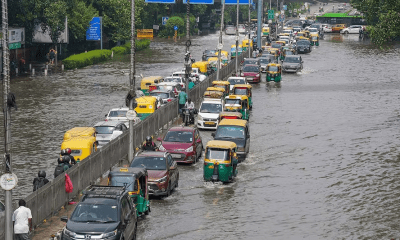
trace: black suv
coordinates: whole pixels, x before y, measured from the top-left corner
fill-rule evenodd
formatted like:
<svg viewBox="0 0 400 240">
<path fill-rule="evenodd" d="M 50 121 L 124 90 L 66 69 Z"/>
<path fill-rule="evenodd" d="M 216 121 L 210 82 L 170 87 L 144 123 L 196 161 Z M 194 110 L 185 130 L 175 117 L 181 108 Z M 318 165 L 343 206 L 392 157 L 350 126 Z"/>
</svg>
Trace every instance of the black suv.
<svg viewBox="0 0 400 240">
<path fill-rule="evenodd" d="M 62 240 L 83 239 L 105 239 L 110 240 L 123 239 L 127 240 L 136 239 L 137 225 L 137 219 L 135 206 L 125 187 L 107 186 L 93 186 L 88 190 L 83 192 L 83 196 L 81 201 L 77 205 L 69 219 L 65 216 L 60 219 L 67 223 L 62 233 Z"/>
</svg>

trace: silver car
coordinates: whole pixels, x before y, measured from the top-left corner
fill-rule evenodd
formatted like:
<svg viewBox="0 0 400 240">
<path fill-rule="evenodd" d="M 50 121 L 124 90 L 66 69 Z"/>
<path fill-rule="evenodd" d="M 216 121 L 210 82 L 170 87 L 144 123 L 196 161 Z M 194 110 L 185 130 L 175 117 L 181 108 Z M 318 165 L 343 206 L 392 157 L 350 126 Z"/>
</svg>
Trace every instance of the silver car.
<svg viewBox="0 0 400 240">
<path fill-rule="evenodd" d="M 159 97 L 163 105 L 174 100 L 175 99 L 175 95 L 173 91 L 171 90 L 154 90 L 150 92 L 150 96 L 152 96 Z"/>
<path fill-rule="evenodd" d="M 231 25 L 227 25 L 225 29 L 225 34 L 228 35 L 234 35 L 236 34 L 236 30 L 235 26 Z"/>
<path fill-rule="evenodd" d="M 266 58 L 260 57 L 262 58 L 259 58 L 261 66 L 261 72 L 266 72 L 267 65 L 272 62 L 272 59 L 270 58 Z M 272 54 L 271 56 L 273 56 Z"/>
<path fill-rule="evenodd" d="M 291 72 L 295 73 L 301 71 L 303 68 L 303 61 L 301 57 L 302 56 L 294 55 L 289 55 L 287 56 L 286 56 L 282 64 L 282 71 L 285 72 Z"/>
<path fill-rule="evenodd" d="M 98 143 L 98 148 L 101 148 L 112 140 L 116 138 L 128 129 L 124 122 L 120 121 L 103 121 L 96 123 L 94 127 L 96 130 L 96 140 Z"/>
</svg>

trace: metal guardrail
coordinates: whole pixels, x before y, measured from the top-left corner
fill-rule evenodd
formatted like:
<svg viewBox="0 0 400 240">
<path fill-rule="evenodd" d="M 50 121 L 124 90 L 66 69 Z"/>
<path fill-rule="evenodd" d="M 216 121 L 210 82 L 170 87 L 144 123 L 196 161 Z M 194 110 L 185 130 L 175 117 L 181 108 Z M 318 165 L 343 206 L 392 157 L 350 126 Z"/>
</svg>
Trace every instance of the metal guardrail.
<svg viewBox="0 0 400 240">
<path fill-rule="evenodd" d="M 43 220 L 54 214 L 72 198 L 76 196 L 84 189 L 99 178 L 112 167 L 122 160 L 126 158 L 128 154 L 129 132 L 126 132 L 69 169 L 65 172 L 69 175 L 74 187 L 73 192 L 69 194 L 65 192 L 65 175 L 63 174 L 52 180 L 47 184 L 36 191 L 28 195 L 25 200 L 32 213 L 32 225 L 36 226 L 43 222 Z M 135 135 L 133 144 L 135 148 L 140 146 L 148 135 L 154 135 L 165 129 L 170 127 L 178 116 L 178 102 L 177 99 L 161 107 L 144 120 L 134 126 L 134 131 Z M 216 73 L 213 73 L 205 80 L 190 90 L 189 95 L 196 103 L 200 102 L 207 87 L 210 86 L 212 81 L 216 80 Z M 228 65 L 222 68 L 220 76 L 224 79 L 235 70 L 235 61 L 230 61 Z M 244 56 L 248 56 L 248 51 L 242 53 L 239 57 L 240 62 L 244 61 Z"/>
</svg>

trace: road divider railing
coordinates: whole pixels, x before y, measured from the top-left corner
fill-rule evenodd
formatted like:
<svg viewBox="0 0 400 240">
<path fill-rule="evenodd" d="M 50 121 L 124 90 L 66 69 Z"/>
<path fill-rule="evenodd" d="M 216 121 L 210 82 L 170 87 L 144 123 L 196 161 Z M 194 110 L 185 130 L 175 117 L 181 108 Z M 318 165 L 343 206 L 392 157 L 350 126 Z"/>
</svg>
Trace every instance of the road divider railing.
<svg viewBox="0 0 400 240">
<path fill-rule="evenodd" d="M 89 185 L 94 183 L 115 165 L 127 159 L 129 142 L 129 132 L 127 131 L 112 141 L 66 171 L 70 178 L 73 184 L 73 193 L 66 193 L 65 188 L 65 174 L 62 174 L 34 192 L 25 197 L 26 205 L 31 209 L 32 215 L 32 223 L 35 227 L 41 224 L 47 218 L 52 216 Z M 134 137 L 133 144 L 134 148 L 141 146 L 147 136 L 151 135 L 155 135 L 169 128 L 179 116 L 178 111 L 178 101 L 176 99 L 161 107 L 148 117 L 134 126 Z M 189 91 L 189 95 L 197 104 L 202 100 L 203 94 L 206 90 L 216 78 L 216 73 L 214 72 L 203 81 L 195 86 Z M 220 69 L 221 80 L 229 77 L 235 69 L 235 61 L 230 61 L 227 66 Z M 248 54 L 249 50 L 240 55 L 238 59 L 241 63 Z"/>
</svg>

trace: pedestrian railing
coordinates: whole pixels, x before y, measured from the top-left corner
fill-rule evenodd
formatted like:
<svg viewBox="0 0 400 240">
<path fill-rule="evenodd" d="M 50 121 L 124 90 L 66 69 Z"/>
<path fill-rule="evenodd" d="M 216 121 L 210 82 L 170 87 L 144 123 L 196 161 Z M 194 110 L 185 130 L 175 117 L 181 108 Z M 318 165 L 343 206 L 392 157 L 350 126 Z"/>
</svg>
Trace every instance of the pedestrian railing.
<svg viewBox="0 0 400 240">
<path fill-rule="evenodd" d="M 94 183 L 107 172 L 111 168 L 127 157 L 128 153 L 129 139 L 129 130 L 112 141 L 66 171 L 70 178 L 73 184 L 73 193 L 65 193 L 65 175 L 62 174 L 34 192 L 28 195 L 25 199 L 28 207 L 31 209 L 33 226 L 39 225 L 47 218 L 51 216 L 67 204 L 69 200 L 76 196 L 89 185 Z M 135 148 L 140 146 L 148 135 L 155 135 L 161 131 L 169 128 L 178 117 L 178 101 L 174 100 L 161 107 L 148 117 L 134 126 L 134 138 L 132 143 Z M 202 82 L 189 91 L 189 95 L 197 104 L 201 101 L 203 94 L 208 86 L 210 86 L 212 81 L 217 80 L 215 72 Z M 220 74 L 222 80 L 228 77 L 235 69 L 235 61 L 230 61 L 228 65 L 222 68 Z M 238 58 L 241 63 L 246 55 L 248 57 L 248 52 L 243 52 Z"/>
</svg>

